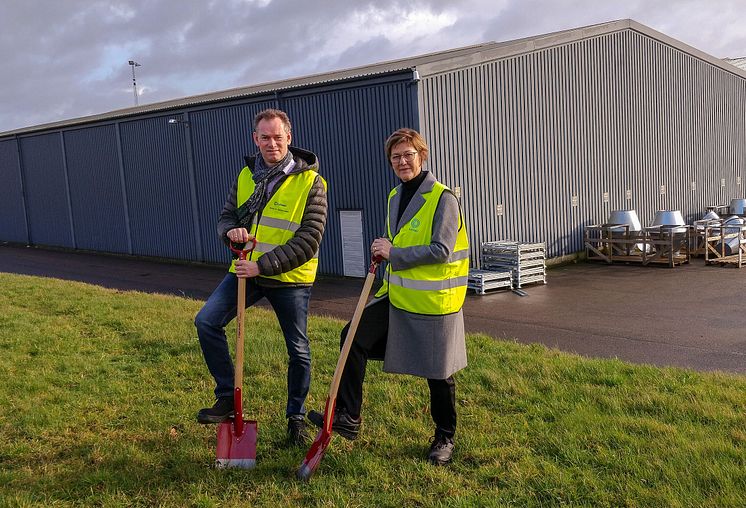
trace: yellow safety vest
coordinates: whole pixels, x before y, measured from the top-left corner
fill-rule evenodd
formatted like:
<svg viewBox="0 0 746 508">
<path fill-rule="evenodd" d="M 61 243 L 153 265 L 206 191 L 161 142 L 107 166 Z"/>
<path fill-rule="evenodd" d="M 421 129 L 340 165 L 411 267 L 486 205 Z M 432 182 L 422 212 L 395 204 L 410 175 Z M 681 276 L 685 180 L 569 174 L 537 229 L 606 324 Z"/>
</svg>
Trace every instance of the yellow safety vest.
<svg viewBox="0 0 746 508">
<path fill-rule="evenodd" d="M 283 245 L 289 241 L 300 226 L 309 192 L 313 185 L 318 173 L 312 170 L 308 170 L 289 175 L 273 194 L 268 202 L 258 215 L 258 223 L 255 219 L 249 232 L 256 238 L 257 244 L 249 259 L 256 260 L 279 245 Z M 314 283 L 318 265 L 318 252 L 314 257 L 302 265 L 290 271 L 278 275 L 262 277 L 290 283 Z M 237 196 L 237 208 L 249 199 L 255 187 L 251 172 L 248 167 L 244 167 L 238 177 Z M 235 273 L 235 259 L 229 270 Z M 326 182 L 322 177 L 322 181 L 326 189 Z"/>
<path fill-rule="evenodd" d="M 402 270 L 392 270 L 390 262 L 387 266 L 383 287 L 375 295 L 380 298 L 388 293 L 391 304 L 400 309 L 414 313 L 432 315 L 443 315 L 459 311 L 463 305 L 467 288 L 469 264 L 469 244 L 462 216 L 459 213 L 459 228 L 455 245 L 453 251 L 446 262 L 418 266 Z M 396 236 L 392 236 L 390 212 L 387 216 L 387 227 L 389 240 L 393 237 L 392 245 L 399 248 L 431 244 L 433 218 L 442 193 L 450 190 L 444 185 L 436 181 L 432 190 L 424 195 L 425 202 L 410 221 L 402 227 Z M 388 204 L 389 212 L 391 200 L 396 194 L 396 188 L 389 193 Z"/>
</svg>

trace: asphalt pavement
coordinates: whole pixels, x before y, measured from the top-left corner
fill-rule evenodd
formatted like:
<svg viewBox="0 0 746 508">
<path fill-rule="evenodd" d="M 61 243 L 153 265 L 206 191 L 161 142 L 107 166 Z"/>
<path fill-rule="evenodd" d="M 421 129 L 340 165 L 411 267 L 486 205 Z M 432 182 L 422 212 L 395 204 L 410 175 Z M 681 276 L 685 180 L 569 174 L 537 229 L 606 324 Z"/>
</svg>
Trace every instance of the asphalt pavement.
<svg viewBox="0 0 746 508">
<path fill-rule="evenodd" d="M 690 264 L 673 268 L 622 264 L 577 263 L 548 270 L 547 284 L 524 286 L 525 297 L 502 289 L 482 296 L 469 292 L 464 307 L 466 330 L 470 332 L 481 332 L 496 338 L 526 343 L 536 343 L 589 357 L 616 358 L 636 363 L 746 374 L 746 314 L 743 307 L 746 270 L 730 266 L 706 266 L 702 259 L 693 258 Z M 225 274 L 225 267 L 160 261 L 147 259 L 0 244 L 0 271 L 80 281 L 111 288 L 177 295 L 205 300 Z M 363 279 L 319 276 L 312 292 L 310 312 L 346 319 L 351 317 L 362 288 Z"/>
</svg>

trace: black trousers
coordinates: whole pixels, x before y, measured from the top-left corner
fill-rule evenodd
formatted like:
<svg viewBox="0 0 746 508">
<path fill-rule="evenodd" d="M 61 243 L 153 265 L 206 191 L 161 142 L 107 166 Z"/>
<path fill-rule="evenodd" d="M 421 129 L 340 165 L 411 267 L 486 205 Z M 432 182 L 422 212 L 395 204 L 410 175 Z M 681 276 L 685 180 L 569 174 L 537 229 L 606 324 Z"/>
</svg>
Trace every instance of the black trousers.
<svg viewBox="0 0 746 508">
<path fill-rule="evenodd" d="M 363 393 L 363 384 L 368 360 L 383 360 L 386 350 L 389 322 L 389 300 L 385 298 L 366 308 L 363 313 L 342 376 L 336 401 L 337 408 L 343 408 L 350 416 L 357 418 L 361 412 Z M 455 381 L 452 375 L 446 379 L 428 379 L 431 415 L 436 427 L 436 433 L 454 437 L 456 427 Z M 344 343 L 350 324 L 348 322 L 341 332 L 340 348 Z"/>
</svg>

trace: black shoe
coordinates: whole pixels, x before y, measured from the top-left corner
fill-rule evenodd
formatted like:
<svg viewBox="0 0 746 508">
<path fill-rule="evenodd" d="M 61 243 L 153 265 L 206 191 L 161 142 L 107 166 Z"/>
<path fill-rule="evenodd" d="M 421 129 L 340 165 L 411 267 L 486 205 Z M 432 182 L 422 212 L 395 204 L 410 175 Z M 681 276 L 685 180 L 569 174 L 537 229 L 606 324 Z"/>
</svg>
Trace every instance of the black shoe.
<svg viewBox="0 0 746 508">
<path fill-rule="evenodd" d="M 361 426 L 361 418 L 354 419 L 343 409 L 339 409 L 335 412 L 332 424 L 332 430 L 344 438 L 350 440 L 356 440 Z M 324 414 L 312 410 L 308 414 L 308 419 L 316 426 L 320 428 L 324 426 Z"/>
<path fill-rule="evenodd" d="M 204 408 L 199 411 L 197 415 L 197 422 L 201 424 L 210 424 L 223 422 L 234 416 L 234 396 L 229 396 L 227 397 L 219 397 L 211 408 Z"/>
<path fill-rule="evenodd" d="M 310 440 L 310 436 L 307 431 L 306 424 L 302 415 L 294 415 L 288 418 L 287 433 L 288 443 L 297 446 L 304 446 L 308 444 Z"/>
<path fill-rule="evenodd" d="M 447 464 L 451 461 L 452 455 L 455 447 L 453 439 L 442 434 L 436 433 L 432 439 L 432 443 L 428 455 L 428 461 L 435 465 L 441 466 Z"/>
</svg>

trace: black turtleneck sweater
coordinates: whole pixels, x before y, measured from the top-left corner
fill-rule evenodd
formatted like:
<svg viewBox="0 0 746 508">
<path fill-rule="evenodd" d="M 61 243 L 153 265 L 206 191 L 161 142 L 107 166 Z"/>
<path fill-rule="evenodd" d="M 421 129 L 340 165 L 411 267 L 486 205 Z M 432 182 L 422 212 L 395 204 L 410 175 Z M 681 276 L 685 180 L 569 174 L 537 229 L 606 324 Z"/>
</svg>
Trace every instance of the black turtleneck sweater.
<svg viewBox="0 0 746 508">
<path fill-rule="evenodd" d="M 402 182 L 402 188 L 401 197 L 396 223 L 398 223 L 404 211 L 408 205 L 415 192 L 416 192 L 420 185 L 427 175 L 427 171 L 421 170 L 417 176 L 406 182 Z"/>
</svg>

